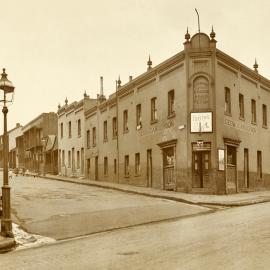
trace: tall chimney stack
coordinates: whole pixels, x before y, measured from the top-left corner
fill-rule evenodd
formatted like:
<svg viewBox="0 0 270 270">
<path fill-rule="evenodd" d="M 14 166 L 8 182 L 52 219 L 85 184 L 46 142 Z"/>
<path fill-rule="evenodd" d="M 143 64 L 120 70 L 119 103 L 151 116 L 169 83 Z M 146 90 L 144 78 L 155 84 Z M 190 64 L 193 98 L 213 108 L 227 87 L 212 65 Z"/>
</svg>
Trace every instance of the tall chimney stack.
<svg viewBox="0 0 270 270">
<path fill-rule="evenodd" d="M 103 76 L 101 76 L 100 79 L 100 96 L 103 97 Z"/>
<path fill-rule="evenodd" d="M 133 77 L 131 76 L 129 76 L 129 81 L 132 81 Z"/>
</svg>

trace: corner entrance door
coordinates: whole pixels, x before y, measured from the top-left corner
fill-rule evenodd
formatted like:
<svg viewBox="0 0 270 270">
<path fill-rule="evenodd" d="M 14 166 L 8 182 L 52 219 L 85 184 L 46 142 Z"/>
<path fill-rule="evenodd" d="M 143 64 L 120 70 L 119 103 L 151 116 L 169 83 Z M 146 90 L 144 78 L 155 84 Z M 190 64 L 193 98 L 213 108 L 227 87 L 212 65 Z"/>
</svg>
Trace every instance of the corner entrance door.
<svg viewBox="0 0 270 270">
<path fill-rule="evenodd" d="M 174 190 L 176 186 L 175 175 L 175 147 L 169 147 L 167 148 L 163 148 L 163 170 L 164 188 L 166 190 Z"/>
<path fill-rule="evenodd" d="M 207 184 L 209 176 L 210 156 L 210 151 L 194 151 L 193 154 L 193 188 L 201 188 L 206 187 L 206 182 Z"/>
<path fill-rule="evenodd" d="M 245 148 L 244 151 L 244 183 L 246 188 L 249 188 L 249 164 L 248 149 Z"/>
<path fill-rule="evenodd" d="M 149 149 L 147 151 L 147 185 L 148 187 L 152 187 L 152 151 L 153 150 Z"/>
<path fill-rule="evenodd" d="M 95 180 L 98 180 L 98 158 L 96 155 L 95 160 Z"/>
</svg>

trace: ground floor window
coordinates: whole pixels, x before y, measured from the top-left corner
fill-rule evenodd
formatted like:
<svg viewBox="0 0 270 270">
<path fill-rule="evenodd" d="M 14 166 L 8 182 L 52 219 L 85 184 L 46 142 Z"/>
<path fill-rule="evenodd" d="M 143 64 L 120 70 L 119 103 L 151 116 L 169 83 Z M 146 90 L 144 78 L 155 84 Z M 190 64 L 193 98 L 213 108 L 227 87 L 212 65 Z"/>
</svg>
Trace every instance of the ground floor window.
<svg viewBox="0 0 270 270">
<path fill-rule="evenodd" d="M 135 156 L 135 173 L 137 176 L 140 172 L 140 153 L 136 153 Z"/>
<path fill-rule="evenodd" d="M 261 151 L 257 151 L 257 177 L 260 179 L 262 179 L 262 153 Z"/>
<path fill-rule="evenodd" d="M 129 176 L 129 155 L 125 155 L 124 162 L 124 174 L 126 177 Z"/>
<path fill-rule="evenodd" d="M 104 157 L 104 176 L 107 176 L 108 174 L 108 157 Z"/>
</svg>

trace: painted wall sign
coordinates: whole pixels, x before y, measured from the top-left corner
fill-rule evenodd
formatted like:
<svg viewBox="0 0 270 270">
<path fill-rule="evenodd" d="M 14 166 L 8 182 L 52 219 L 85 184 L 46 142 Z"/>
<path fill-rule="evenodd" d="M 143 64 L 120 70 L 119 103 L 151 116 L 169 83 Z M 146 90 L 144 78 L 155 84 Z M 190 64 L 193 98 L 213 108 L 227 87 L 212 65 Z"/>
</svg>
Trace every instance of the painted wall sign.
<svg viewBox="0 0 270 270">
<path fill-rule="evenodd" d="M 225 153 L 224 149 L 218 149 L 218 170 L 223 171 L 224 171 L 225 167 Z"/>
<path fill-rule="evenodd" d="M 198 112 L 194 113 L 191 113 L 191 131 L 192 133 L 196 133 L 203 132 L 201 133 L 208 132 L 212 132 L 212 112 Z"/>
<path fill-rule="evenodd" d="M 227 126 L 232 127 L 239 130 L 249 133 L 253 134 L 256 133 L 256 128 L 252 126 L 248 125 L 243 122 L 237 121 L 231 119 L 225 118 L 224 120 L 224 124 Z"/>
</svg>

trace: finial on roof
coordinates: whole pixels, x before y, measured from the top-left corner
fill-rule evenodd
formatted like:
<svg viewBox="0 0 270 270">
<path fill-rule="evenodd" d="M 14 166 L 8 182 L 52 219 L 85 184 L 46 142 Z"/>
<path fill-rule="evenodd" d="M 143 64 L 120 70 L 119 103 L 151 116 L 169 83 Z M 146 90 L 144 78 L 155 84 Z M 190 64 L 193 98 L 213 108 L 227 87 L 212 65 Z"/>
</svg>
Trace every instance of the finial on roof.
<svg viewBox="0 0 270 270">
<path fill-rule="evenodd" d="M 187 42 L 189 42 L 190 36 L 189 31 L 188 33 L 188 28 L 187 26 L 187 31 L 185 35 L 185 38 Z"/>
<path fill-rule="evenodd" d="M 61 107 L 60 102 L 58 105 L 58 109 L 62 108 Z"/>
<path fill-rule="evenodd" d="M 67 96 L 65 100 L 65 105 L 68 105 L 68 101 Z"/>
<path fill-rule="evenodd" d="M 85 90 L 83 95 L 85 99 L 87 96 L 87 94 Z"/>
<path fill-rule="evenodd" d="M 117 82 L 118 87 L 121 87 L 121 83 L 120 74 Z"/>
<path fill-rule="evenodd" d="M 255 57 L 255 62 L 253 66 L 254 68 L 254 70 L 257 74 L 258 72 L 258 64 L 256 59 Z"/>
<path fill-rule="evenodd" d="M 152 64 L 152 60 L 151 62 L 150 54 L 149 53 L 149 58 L 147 63 L 148 67 L 147 71 L 148 69 L 149 71 L 152 67 L 151 68 Z"/>
<path fill-rule="evenodd" d="M 215 34 L 214 30 L 212 25 L 212 30 L 210 34 L 211 40 L 214 40 L 216 35 L 216 32 Z"/>
</svg>

